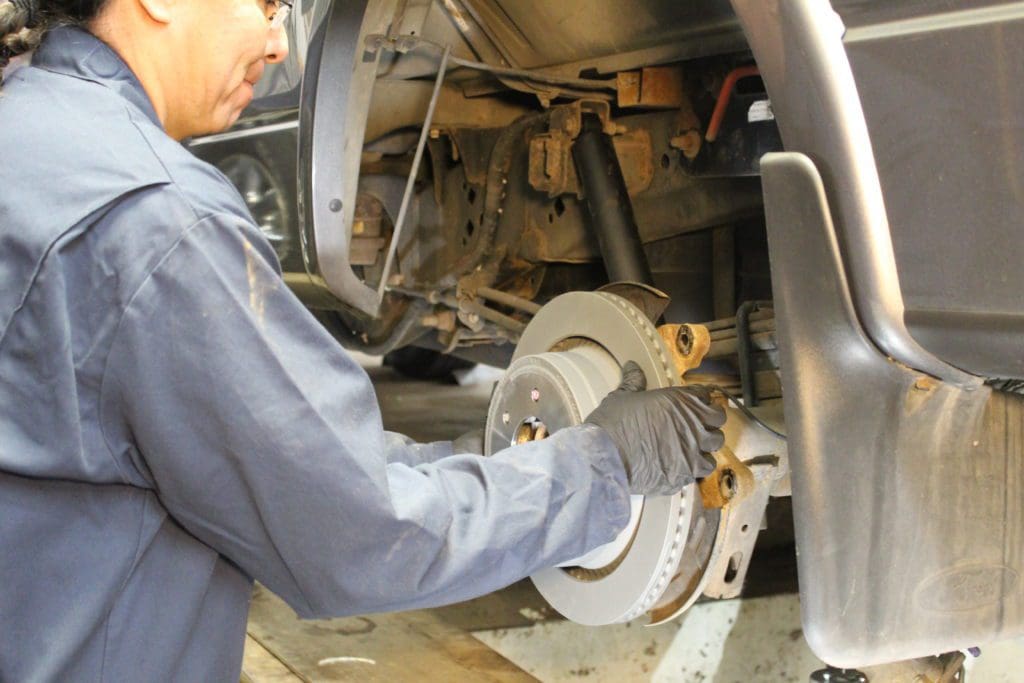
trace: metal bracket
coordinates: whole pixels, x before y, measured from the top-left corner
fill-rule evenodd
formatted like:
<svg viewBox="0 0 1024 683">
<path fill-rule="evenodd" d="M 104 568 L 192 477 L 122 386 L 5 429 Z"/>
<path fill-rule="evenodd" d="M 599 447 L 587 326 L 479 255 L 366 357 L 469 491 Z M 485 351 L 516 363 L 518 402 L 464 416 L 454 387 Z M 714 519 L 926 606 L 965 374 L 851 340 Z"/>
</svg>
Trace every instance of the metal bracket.
<svg viewBox="0 0 1024 683">
<path fill-rule="evenodd" d="M 299 187 L 300 220 L 304 259 L 309 276 L 321 281 L 343 303 L 360 312 L 374 317 L 378 316 L 410 200 L 404 196 L 379 286 L 374 288 L 362 281 L 352 269 L 351 248 L 361 158 L 370 105 L 383 51 L 390 47 L 401 49 L 401 35 L 390 41 L 387 36 L 403 15 L 410 0 L 399 4 L 394 0 L 347 0 L 333 2 L 310 48 L 302 88 L 300 115 L 299 167 L 301 176 Z M 447 65 L 447 58 L 443 57 L 411 174 L 415 178 Z"/>
<path fill-rule="evenodd" d="M 573 157 L 573 143 L 582 131 L 584 114 L 593 114 L 600 120 L 603 131 L 612 136 L 621 131 L 611 118 L 610 104 L 606 101 L 592 100 L 582 100 L 553 108 L 547 132 L 534 136 L 529 143 L 529 182 L 533 188 L 546 193 L 551 198 L 564 194 L 582 195 Z"/>
<path fill-rule="evenodd" d="M 764 308 L 771 308 L 773 304 L 769 301 L 749 301 L 744 303 L 738 308 L 736 319 L 738 364 L 744 403 L 748 407 L 756 407 L 758 403 L 756 382 L 751 361 L 751 341 L 750 318 L 751 314 Z"/>
<path fill-rule="evenodd" d="M 709 597 L 722 599 L 739 597 L 748 570 L 777 471 L 777 465 L 773 463 L 756 463 L 747 468 L 746 475 L 738 486 L 736 494 L 724 504 L 713 552 L 708 567 L 709 578 L 704 587 L 704 594 Z M 733 474 L 739 482 L 739 472 Z"/>
<path fill-rule="evenodd" d="M 439 68 L 424 124 L 421 131 L 402 201 L 395 223 L 390 245 L 384 265 L 377 291 L 378 303 L 378 310 L 385 293 L 411 199 L 414 192 L 415 182 L 422 159 L 436 107 L 444 80 L 451 51 L 451 46 L 446 46 L 440 62 Z"/>
<path fill-rule="evenodd" d="M 699 367 L 710 349 L 711 340 L 709 330 L 704 325 L 694 324 L 669 324 L 660 326 L 658 330 L 672 356 L 677 370 L 682 378 L 690 371 Z"/>
</svg>

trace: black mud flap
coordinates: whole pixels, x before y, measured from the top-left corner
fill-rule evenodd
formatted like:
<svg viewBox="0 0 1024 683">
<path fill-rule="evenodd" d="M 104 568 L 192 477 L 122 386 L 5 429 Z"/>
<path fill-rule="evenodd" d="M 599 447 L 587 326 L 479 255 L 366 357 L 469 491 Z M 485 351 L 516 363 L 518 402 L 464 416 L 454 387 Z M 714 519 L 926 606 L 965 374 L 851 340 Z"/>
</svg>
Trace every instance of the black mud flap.
<svg viewBox="0 0 1024 683">
<path fill-rule="evenodd" d="M 901 365 L 880 352 L 858 322 L 821 177 L 808 157 L 794 153 L 766 155 L 762 167 L 793 486 L 793 501 L 804 634 L 817 655 L 835 666 L 855 667 L 934 654 L 1024 634 L 1024 554 L 1024 398 L 983 387 L 958 388 Z"/>
</svg>

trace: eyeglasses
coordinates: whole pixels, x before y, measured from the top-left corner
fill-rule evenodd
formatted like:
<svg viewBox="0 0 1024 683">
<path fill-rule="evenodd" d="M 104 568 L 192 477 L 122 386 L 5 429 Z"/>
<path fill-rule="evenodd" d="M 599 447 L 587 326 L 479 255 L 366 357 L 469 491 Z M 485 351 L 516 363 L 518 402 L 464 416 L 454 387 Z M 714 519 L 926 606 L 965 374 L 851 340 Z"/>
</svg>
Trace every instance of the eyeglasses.
<svg viewBox="0 0 1024 683">
<path fill-rule="evenodd" d="M 292 2 L 288 0 L 274 0 L 268 3 L 268 7 L 273 9 L 272 13 L 269 15 L 270 27 L 273 31 L 282 28 L 292 8 Z"/>
</svg>

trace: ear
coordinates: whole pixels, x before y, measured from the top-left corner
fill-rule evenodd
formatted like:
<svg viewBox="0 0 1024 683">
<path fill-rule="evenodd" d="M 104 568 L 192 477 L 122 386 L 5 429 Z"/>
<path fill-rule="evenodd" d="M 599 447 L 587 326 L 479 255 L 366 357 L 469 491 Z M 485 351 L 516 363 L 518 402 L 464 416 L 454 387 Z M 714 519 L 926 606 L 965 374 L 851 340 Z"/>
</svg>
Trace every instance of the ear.
<svg viewBox="0 0 1024 683">
<path fill-rule="evenodd" d="M 173 15 L 177 0 L 136 0 L 141 9 L 154 21 L 163 24 L 169 24 Z"/>
</svg>

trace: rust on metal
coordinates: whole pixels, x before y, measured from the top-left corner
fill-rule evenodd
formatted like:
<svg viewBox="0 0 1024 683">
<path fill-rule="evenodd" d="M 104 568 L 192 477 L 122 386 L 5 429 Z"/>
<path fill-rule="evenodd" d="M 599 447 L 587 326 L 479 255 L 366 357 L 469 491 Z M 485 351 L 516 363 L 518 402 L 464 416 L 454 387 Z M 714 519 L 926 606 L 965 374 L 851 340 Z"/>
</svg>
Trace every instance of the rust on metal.
<svg viewBox="0 0 1024 683">
<path fill-rule="evenodd" d="M 618 104 L 621 107 L 637 106 L 641 100 L 642 94 L 642 74 L 638 69 L 633 71 L 627 71 L 618 73 L 616 82 L 617 86 Z"/>
<path fill-rule="evenodd" d="M 727 505 L 737 503 L 749 496 L 754 489 L 756 484 L 754 475 L 750 468 L 740 461 L 728 447 L 724 447 L 713 455 L 718 465 L 713 473 L 698 483 L 705 509 L 721 509 Z"/>
<path fill-rule="evenodd" d="M 697 324 L 668 324 L 660 326 L 658 330 L 673 358 L 675 366 L 681 377 L 685 377 L 687 372 L 699 366 L 710 349 L 711 342 L 710 333 L 705 326 Z"/>
<path fill-rule="evenodd" d="M 426 315 L 421 319 L 421 324 L 426 327 L 448 332 L 454 332 L 457 326 L 457 319 L 455 311 L 449 310 L 440 310 L 434 313 Z"/>
<path fill-rule="evenodd" d="M 623 174 L 627 191 L 631 197 L 642 193 L 650 187 L 654 177 L 654 167 L 651 135 L 646 129 L 636 129 L 627 131 L 613 138 L 613 143 Z"/>
<path fill-rule="evenodd" d="M 685 157 L 691 160 L 695 159 L 699 153 L 703 142 L 701 134 L 698 130 L 692 129 L 671 138 L 670 146 L 681 151 Z"/>
<path fill-rule="evenodd" d="M 582 129 L 582 122 L 584 114 L 592 114 L 597 116 L 605 133 L 615 137 L 614 142 L 629 192 L 641 192 L 651 185 L 654 172 L 651 150 L 650 134 L 644 129 L 628 133 L 612 120 L 609 102 L 581 100 L 570 104 L 557 107 L 552 110 L 547 132 L 534 136 L 529 145 L 528 179 L 531 186 L 553 198 L 565 194 L 582 195 L 572 155 L 572 146 Z"/>
<path fill-rule="evenodd" d="M 915 381 L 914 388 L 920 391 L 931 391 L 939 386 L 939 381 L 929 376 L 924 376 L 919 378 Z"/>
<path fill-rule="evenodd" d="M 536 190 L 547 193 L 549 197 L 553 198 L 563 194 L 578 193 L 578 183 L 572 157 L 572 138 L 561 130 L 535 136 L 530 142 L 528 172 L 529 183 Z"/>
<path fill-rule="evenodd" d="M 380 201 L 371 195 L 364 193 L 357 195 L 355 212 L 352 230 L 353 234 L 350 249 L 350 260 L 353 265 L 362 266 L 372 266 L 377 264 L 381 253 L 387 244 L 387 240 L 384 234 L 385 210 Z"/>
<path fill-rule="evenodd" d="M 687 96 L 680 105 L 678 114 L 676 118 L 675 135 L 670 138 L 670 146 L 681 151 L 686 158 L 692 161 L 698 156 L 703 145 L 703 137 L 700 118 L 695 113 L 691 99 Z"/>
<path fill-rule="evenodd" d="M 566 194 L 574 194 L 579 197 L 582 193 L 572 154 L 574 137 L 564 130 L 553 129 L 547 133 L 537 135 L 530 141 L 529 150 L 528 177 L 531 187 L 553 198 Z M 654 165 L 652 157 L 652 143 L 650 133 L 644 129 L 636 129 L 614 136 L 613 143 L 626 184 L 627 192 L 632 196 L 642 193 L 650 187 L 654 177 Z"/>
<path fill-rule="evenodd" d="M 653 66 L 634 71 L 621 72 L 617 74 L 618 105 L 623 108 L 637 107 L 669 109 L 679 107 L 686 99 L 683 69 L 677 66 Z"/>
</svg>

